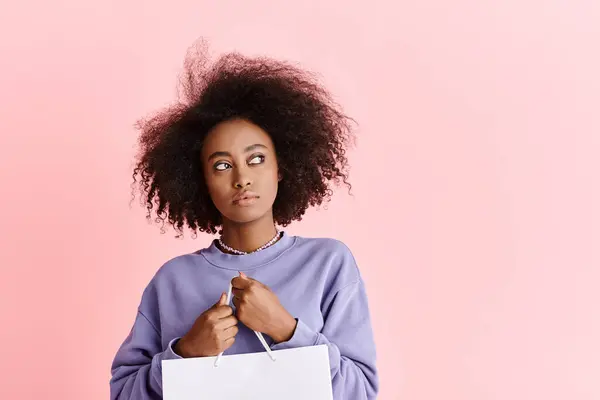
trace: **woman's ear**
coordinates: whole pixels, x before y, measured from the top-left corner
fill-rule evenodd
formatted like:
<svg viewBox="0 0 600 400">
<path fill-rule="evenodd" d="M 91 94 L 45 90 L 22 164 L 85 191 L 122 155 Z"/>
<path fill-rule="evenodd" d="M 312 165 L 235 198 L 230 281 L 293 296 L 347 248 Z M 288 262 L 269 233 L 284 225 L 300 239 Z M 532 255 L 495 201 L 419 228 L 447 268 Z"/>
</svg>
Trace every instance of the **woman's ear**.
<svg viewBox="0 0 600 400">
<path fill-rule="evenodd" d="M 282 181 L 283 177 L 281 173 L 282 172 L 278 172 L 278 180 L 279 182 Z"/>
</svg>

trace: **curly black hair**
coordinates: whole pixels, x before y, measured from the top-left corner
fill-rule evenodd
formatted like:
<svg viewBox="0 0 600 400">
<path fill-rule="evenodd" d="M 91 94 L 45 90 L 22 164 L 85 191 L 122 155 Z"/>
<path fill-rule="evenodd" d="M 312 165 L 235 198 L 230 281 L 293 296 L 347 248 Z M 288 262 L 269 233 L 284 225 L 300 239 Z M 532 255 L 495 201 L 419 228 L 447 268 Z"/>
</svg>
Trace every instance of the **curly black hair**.
<svg viewBox="0 0 600 400">
<path fill-rule="evenodd" d="M 353 119 L 346 116 L 313 74 L 289 63 L 265 57 L 248 57 L 236 52 L 227 53 L 210 66 L 206 43 L 202 42 L 192 47 L 185 60 L 183 76 L 180 83 L 183 93 L 183 99 L 145 119 L 138 120 L 136 127 L 141 131 L 139 139 L 140 148 L 133 173 L 134 199 L 136 183 L 142 196 L 142 204 L 147 208 L 147 220 L 156 212 L 155 221 L 164 225 L 167 221 L 181 237 L 185 224 L 196 235 L 196 231 L 217 233 L 222 223 L 220 214 L 210 198 L 204 178 L 200 155 L 200 150 L 204 139 L 211 129 L 220 122 L 233 119 L 244 119 L 259 126 L 269 134 L 274 144 L 282 179 L 273 207 L 273 214 L 276 225 L 287 226 L 294 220 L 300 220 L 309 206 L 320 205 L 332 197 L 331 183 L 339 184 L 341 180 L 350 189 L 346 149 L 354 137 L 351 130 Z"/>
</svg>

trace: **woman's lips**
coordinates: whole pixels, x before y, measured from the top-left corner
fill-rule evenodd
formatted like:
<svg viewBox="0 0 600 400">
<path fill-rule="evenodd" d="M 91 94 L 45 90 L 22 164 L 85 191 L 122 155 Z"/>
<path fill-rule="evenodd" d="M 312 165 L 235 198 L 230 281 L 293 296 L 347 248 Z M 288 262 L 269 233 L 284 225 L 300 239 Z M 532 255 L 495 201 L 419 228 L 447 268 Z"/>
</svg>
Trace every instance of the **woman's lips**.
<svg viewBox="0 0 600 400">
<path fill-rule="evenodd" d="M 255 203 L 259 197 L 256 193 L 248 191 L 243 192 L 239 193 L 233 198 L 233 204 L 241 206 L 247 206 L 251 205 Z"/>
<path fill-rule="evenodd" d="M 258 199 L 258 197 L 256 196 L 253 196 L 249 197 L 245 197 L 234 201 L 234 204 L 240 206 L 249 206 L 255 204 Z"/>
</svg>

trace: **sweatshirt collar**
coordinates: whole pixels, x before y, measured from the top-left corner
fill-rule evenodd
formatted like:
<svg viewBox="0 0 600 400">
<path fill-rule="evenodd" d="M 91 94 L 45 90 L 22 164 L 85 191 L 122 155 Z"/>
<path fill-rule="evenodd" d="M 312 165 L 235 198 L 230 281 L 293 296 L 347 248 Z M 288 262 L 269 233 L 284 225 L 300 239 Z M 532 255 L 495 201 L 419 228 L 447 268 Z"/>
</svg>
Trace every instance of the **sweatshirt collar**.
<svg viewBox="0 0 600 400">
<path fill-rule="evenodd" d="M 282 237 L 274 244 L 265 249 L 253 253 L 242 255 L 229 254 L 222 251 L 217 244 L 217 239 L 213 240 L 209 247 L 200 251 L 200 254 L 210 263 L 218 267 L 225 269 L 239 271 L 245 271 L 257 268 L 275 260 L 293 246 L 296 240 L 296 236 L 290 236 L 284 231 L 282 231 Z"/>
</svg>

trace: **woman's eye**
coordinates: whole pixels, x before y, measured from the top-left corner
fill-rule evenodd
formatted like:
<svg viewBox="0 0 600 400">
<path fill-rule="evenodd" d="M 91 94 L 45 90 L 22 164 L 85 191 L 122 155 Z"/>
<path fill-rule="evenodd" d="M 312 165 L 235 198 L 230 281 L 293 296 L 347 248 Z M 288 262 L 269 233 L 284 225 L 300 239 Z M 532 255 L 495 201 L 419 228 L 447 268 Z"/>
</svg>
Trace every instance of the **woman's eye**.
<svg viewBox="0 0 600 400">
<path fill-rule="evenodd" d="M 220 162 L 215 165 L 214 168 L 219 171 L 223 171 L 230 168 L 231 167 L 228 163 Z"/>
<path fill-rule="evenodd" d="M 265 156 L 261 155 L 257 155 L 257 156 L 252 157 L 249 162 L 249 164 L 259 164 L 265 161 Z"/>
</svg>

